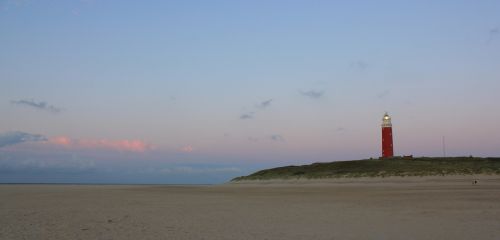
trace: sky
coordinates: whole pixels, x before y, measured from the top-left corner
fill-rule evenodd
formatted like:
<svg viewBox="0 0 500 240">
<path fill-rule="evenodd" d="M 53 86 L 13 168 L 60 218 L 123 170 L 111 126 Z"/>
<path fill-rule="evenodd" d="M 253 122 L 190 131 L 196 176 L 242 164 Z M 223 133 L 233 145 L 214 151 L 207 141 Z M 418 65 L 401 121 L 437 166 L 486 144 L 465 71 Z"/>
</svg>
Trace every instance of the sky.
<svg viewBox="0 0 500 240">
<path fill-rule="evenodd" d="M 210 184 L 227 182 L 232 178 L 270 167 L 379 157 L 381 153 L 381 119 L 387 110 L 393 121 L 395 155 L 442 156 L 444 136 L 447 156 L 500 156 L 500 13 L 500 1 L 280 1 L 274 0 L 258 1 L 156 1 L 78 0 L 68 1 L 0 0 L 0 183 L 107 183 Z"/>
</svg>

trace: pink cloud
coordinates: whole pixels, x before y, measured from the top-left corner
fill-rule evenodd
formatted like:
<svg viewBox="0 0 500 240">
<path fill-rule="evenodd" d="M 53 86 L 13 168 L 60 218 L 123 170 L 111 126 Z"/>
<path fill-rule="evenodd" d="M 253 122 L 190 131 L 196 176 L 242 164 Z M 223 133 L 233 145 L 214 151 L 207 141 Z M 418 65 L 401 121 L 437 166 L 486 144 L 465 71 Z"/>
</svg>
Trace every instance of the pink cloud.
<svg viewBox="0 0 500 240">
<path fill-rule="evenodd" d="M 182 152 L 189 153 L 194 151 L 194 148 L 190 145 L 186 145 L 188 146 L 184 146 L 178 149 L 181 153 Z"/>
<path fill-rule="evenodd" d="M 57 145 L 61 145 L 68 146 L 72 144 L 72 140 L 70 138 L 63 136 L 58 136 L 49 139 L 49 143 L 55 144 Z"/>
<path fill-rule="evenodd" d="M 64 136 L 59 136 L 57 137 L 53 137 L 49 139 L 49 143 L 55 145 L 62 146 L 70 148 L 93 149 L 108 149 L 113 150 L 124 151 L 143 152 L 152 149 L 152 145 L 151 145 L 139 140 L 108 140 L 104 139 L 100 140 L 86 139 L 72 139 L 68 137 Z"/>
</svg>

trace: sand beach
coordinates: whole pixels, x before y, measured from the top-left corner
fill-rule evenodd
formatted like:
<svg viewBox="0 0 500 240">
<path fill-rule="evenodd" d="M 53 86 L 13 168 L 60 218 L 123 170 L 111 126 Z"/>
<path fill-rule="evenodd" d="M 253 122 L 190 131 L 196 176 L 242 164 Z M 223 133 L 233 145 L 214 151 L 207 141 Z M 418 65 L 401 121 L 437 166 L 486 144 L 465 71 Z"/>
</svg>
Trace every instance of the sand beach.
<svg viewBox="0 0 500 240">
<path fill-rule="evenodd" d="M 428 177 L 351 180 L 335 181 L 283 181 L 228 184 L 205 186 L 137 185 L 0 185 L 0 239 L 217 239 L 498 239 L 500 235 L 500 176 L 476 176 L 480 181 L 474 186 L 469 175 L 450 177 Z"/>
</svg>

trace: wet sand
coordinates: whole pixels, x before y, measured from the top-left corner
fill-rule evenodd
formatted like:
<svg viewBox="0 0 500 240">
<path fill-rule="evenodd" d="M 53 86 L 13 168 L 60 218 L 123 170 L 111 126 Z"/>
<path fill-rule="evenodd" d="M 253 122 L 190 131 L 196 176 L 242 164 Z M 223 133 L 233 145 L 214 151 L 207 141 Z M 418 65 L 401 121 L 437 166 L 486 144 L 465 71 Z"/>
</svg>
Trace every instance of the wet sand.
<svg viewBox="0 0 500 240">
<path fill-rule="evenodd" d="M 214 186 L 123 185 L 0 185 L 0 239 L 303 239 L 500 239 L 500 178 L 480 179 L 479 184 L 472 186 L 470 177 L 458 178 L 409 178 L 378 181 L 310 182 L 273 182 L 250 184 L 229 184 Z"/>
</svg>

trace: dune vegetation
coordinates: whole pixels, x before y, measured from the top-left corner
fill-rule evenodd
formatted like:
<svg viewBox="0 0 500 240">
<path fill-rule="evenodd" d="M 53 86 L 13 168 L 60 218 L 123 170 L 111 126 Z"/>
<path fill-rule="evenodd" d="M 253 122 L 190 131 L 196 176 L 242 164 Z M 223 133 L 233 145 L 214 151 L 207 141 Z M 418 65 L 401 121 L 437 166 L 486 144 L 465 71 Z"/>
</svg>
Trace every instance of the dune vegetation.
<svg viewBox="0 0 500 240">
<path fill-rule="evenodd" d="M 235 178 L 231 181 L 252 180 L 291 179 L 310 179 L 333 178 L 379 177 L 400 176 L 420 176 L 453 175 L 492 174 L 500 174 L 500 158 L 481 158 L 480 157 L 429 157 L 409 158 L 397 157 L 385 159 L 373 159 L 346 161 L 341 161 L 322 163 L 314 163 L 309 165 L 293 166 L 288 166 L 262 170 L 249 175 Z"/>
</svg>

